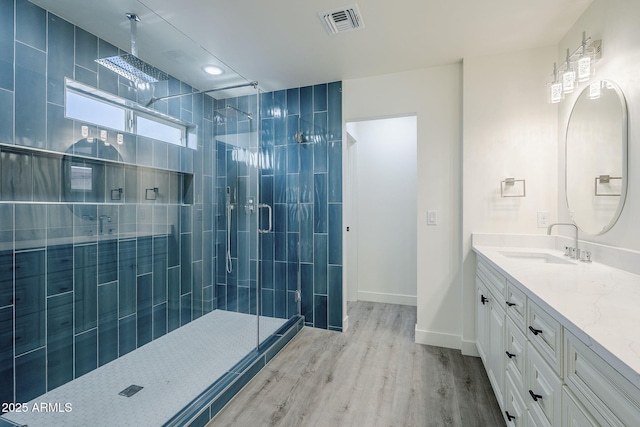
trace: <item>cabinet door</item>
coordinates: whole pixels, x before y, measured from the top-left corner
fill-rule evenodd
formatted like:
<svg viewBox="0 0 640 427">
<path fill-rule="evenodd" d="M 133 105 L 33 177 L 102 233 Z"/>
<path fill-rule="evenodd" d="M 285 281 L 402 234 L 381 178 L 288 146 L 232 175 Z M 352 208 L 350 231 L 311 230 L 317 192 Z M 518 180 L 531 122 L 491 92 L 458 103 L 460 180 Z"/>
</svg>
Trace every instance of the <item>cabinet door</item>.
<svg viewBox="0 0 640 427">
<path fill-rule="evenodd" d="M 509 373 L 507 373 L 505 380 L 504 407 L 503 407 L 505 419 L 508 427 L 525 427 L 527 424 L 528 413 L 527 415 L 527 408 L 519 391 L 520 390 L 514 383 Z"/>
<path fill-rule="evenodd" d="M 527 353 L 526 376 L 526 395 L 524 396 L 530 411 L 538 416 L 539 420 L 553 426 L 560 426 L 561 414 L 562 383 L 556 373 L 547 363 L 537 350 L 528 342 Z"/>
<path fill-rule="evenodd" d="M 592 415 L 603 425 L 611 425 L 620 426 L 624 425 L 633 426 L 639 425 L 640 415 L 640 391 L 609 364 L 597 355 L 587 346 L 572 334 L 568 333 L 565 341 L 566 361 L 566 381 L 569 388 L 590 411 L 593 406 Z"/>
<path fill-rule="evenodd" d="M 501 407 L 503 407 L 504 400 L 503 395 L 506 363 L 504 339 L 505 335 L 505 315 L 500 301 L 493 299 L 489 303 L 490 310 L 488 324 L 489 322 L 489 348 L 487 349 L 489 370 L 488 374 L 493 386 L 496 397 Z"/>
<path fill-rule="evenodd" d="M 490 309 L 489 308 L 489 294 L 487 288 L 478 276 L 476 276 L 476 341 L 478 352 L 486 368 L 487 366 L 487 351 L 489 344 L 489 336 L 488 321 Z"/>
<path fill-rule="evenodd" d="M 562 402 L 562 426 L 595 427 L 602 425 L 596 421 L 568 390 L 565 386 L 563 389 Z"/>
</svg>

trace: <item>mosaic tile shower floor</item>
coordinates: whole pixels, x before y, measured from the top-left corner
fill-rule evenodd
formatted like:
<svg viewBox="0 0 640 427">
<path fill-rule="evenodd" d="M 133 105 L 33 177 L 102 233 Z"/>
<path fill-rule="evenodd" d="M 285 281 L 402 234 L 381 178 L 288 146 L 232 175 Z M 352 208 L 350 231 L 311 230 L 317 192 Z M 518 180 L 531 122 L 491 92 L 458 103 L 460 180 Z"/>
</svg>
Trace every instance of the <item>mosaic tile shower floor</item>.
<svg viewBox="0 0 640 427">
<path fill-rule="evenodd" d="M 28 412 L 5 414 L 4 418 L 23 425 L 52 427 L 147 426 L 159 426 L 165 423 L 252 350 L 256 343 L 256 316 L 220 310 L 216 310 L 108 364 L 27 403 Z M 277 331 L 287 320 L 281 319 L 260 317 L 261 342 Z M 57 404 L 61 412 L 35 412 L 32 405 Z M 118 394 L 130 385 L 138 385 L 144 388 L 129 398 Z M 72 405 L 70 412 L 63 412 L 67 403 Z"/>
</svg>

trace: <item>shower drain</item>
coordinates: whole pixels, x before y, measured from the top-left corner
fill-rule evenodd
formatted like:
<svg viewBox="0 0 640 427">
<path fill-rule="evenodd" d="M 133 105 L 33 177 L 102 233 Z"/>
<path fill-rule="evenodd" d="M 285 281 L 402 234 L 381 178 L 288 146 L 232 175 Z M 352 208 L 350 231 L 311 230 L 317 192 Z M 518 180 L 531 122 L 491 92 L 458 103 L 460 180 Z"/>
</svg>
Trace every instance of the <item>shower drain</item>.
<svg viewBox="0 0 640 427">
<path fill-rule="evenodd" d="M 143 387 L 138 385 L 130 385 L 119 393 L 119 395 L 127 397 L 131 397 L 132 396 L 142 389 L 143 389 Z"/>
</svg>

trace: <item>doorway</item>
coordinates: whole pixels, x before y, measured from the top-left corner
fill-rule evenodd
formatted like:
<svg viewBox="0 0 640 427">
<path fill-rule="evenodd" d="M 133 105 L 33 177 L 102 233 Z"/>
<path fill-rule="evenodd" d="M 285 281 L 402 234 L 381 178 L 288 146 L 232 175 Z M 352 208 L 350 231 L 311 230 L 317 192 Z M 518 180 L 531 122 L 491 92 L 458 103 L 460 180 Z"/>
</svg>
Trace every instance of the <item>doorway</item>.
<svg viewBox="0 0 640 427">
<path fill-rule="evenodd" d="M 351 122 L 346 124 L 347 137 L 346 158 L 345 200 L 349 201 L 345 214 L 347 226 L 346 238 L 347 264 L 347 301 L 357 300 L 409 305 L 417 305 L 417 161 L 417 117 L 410 116 Z"/>
</svg>

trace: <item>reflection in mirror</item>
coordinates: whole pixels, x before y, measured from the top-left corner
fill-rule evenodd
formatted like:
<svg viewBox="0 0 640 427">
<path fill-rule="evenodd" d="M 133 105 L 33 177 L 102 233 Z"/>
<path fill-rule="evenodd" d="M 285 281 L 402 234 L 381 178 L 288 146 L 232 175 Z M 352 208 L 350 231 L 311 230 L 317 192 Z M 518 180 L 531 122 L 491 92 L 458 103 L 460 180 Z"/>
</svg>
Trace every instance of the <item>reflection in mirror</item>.
<svg viewBox="0 0 640 427">
<path fill-rule="evenodd" d="M 627 111 L 625 99 L 619 87 L 612 82 L 603 80 L 594 82 L 585 88 L 579 96 L 572 110 L 568 125 L 566 139 L 566 195 L 569 212 L 577 226 L 585 232 L 595 235 L 608 231 L 616 222 L 624 205 L 627 181 Z"/>
</svg>

